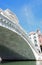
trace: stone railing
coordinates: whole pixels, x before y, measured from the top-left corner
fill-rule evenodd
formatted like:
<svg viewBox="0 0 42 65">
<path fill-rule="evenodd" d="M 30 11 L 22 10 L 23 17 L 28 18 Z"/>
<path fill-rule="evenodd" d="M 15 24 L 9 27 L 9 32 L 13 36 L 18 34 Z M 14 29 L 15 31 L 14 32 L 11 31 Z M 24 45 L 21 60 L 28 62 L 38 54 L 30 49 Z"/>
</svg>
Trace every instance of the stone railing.
<svg viewBox="0 0 42 65">
<path fill-rule="evenodd" d="M 7 28 L 10 30 L 12 30 L 14 32 L 18 33 L 28 44 L 31 48 L 31 50 L 33 48 L 36 53 L 39 53 L 36 49 L 35 47 L 30 40 L 27 34 L 22 28 L 19 24 L 13 23 L 13 22 L 6 19 L 0 18 L 0 26 Z M 34 50 L 32 50 L 32 51 L 33 51 Z"/>
</svg>

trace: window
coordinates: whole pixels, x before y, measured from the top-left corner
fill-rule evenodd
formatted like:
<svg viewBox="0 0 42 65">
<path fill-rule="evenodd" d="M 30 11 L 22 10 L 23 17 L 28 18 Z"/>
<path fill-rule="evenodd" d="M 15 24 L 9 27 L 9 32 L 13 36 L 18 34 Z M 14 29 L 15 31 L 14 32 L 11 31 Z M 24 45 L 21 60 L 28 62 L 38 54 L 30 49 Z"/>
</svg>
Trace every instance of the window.
<svg viewBox="0 0 42 65">
<path fill-rule="evenodd" d="M 37 40 L 35 38 L 34 42 L 35 46 L 39 46 L 37 44 Z"/>
<path fill-rule="evenodd" d="M 32 34 L 35 35 L 35 34 L 36 33 Z"/>
<path fill-rule="evenodd" d="M 35 46 L 39 46 L 36 44 L 35 42 Z"/>
<path fill-rule="evenodd" d="M 37 40 L 35 38 L 34 43 L 37 43 Z"/>
<path fill-rule="evenodd" d="M 36 37 L 37 36 L 34 36 L 34 40 Z"/>
</svg>

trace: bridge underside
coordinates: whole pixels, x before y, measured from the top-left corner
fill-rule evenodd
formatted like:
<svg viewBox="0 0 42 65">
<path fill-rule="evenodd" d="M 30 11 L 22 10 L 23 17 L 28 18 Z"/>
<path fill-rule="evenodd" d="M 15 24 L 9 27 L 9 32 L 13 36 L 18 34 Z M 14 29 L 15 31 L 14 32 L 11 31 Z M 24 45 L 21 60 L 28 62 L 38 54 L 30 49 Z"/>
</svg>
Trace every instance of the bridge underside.
<svg viewBox="0 0 42 65">
<path fill-rule="evenodd" d="M 11 31 L 10 30 L 0 26 L 0 57 L 4 58 L 2 59 L 6 59 L 19 60 L 26 60 L 30 59 L 31 60 L 35 59 L 34 55 L 31 49 L 24 39 L 16 33 Z"/>
</svg>

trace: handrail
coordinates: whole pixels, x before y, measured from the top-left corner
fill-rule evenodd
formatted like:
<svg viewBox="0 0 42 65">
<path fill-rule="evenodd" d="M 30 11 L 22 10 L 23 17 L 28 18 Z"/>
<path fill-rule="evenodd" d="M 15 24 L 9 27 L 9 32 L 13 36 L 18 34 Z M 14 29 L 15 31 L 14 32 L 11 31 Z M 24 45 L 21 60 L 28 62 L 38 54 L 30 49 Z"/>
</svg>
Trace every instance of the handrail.
<svg viewBox="0 0 42 65">
<path fill-rule="evenodd" d="M 25 32 L 19 24 L 14 23 L 11 21 L 0 18 L 0 26 L 3 26 L 9 29 L 10 30 L 17 33 L 19 35 L 25 40 L 32 50 L 32 52 L 34 53 L 35 57 L 36 57 L 35 53 L 39 55 L 39 53 L 31 41 L 28 36 L 27 33 L 25 33 Z M 35 50 L 33 51 L 33 50 Z M 35 51 L 35 53 L 34 52 Z"/>
<path fill-rule="evenodd" d="M 28 43 L 30 45 L 31 45 L 34 50 L 38 53 L 38 51 L 36 50 L 35 46 L 32 43 L 30 40 L 27 34 L 24 31 L 22 28 L 19 24 L 16 24 L 10 21 L 6 21 L 6 20 L 0 18 L 0 22 L 2 25 L 7 26 L 9 28 L 9 27 L 14 30 L 15 29 L 16 32 L 17 32 L 20 34 L 27 40 L 27 42 L 30 42 Z M 29 43 L 30 43 L 30 44 Z"/>
</svg>

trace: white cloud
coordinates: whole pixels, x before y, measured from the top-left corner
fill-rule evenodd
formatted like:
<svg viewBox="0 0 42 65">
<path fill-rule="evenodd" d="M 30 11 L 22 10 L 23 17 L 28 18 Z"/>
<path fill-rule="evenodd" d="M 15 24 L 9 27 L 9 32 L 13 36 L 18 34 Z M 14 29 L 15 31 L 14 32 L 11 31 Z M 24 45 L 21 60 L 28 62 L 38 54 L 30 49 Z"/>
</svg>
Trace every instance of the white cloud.
<svg viewBox="0 0 42 65">
<path fill-rule="evenodd" d="M 34 25 L 36 21 L 36 25 L 37 24 L 36 20 L 37 22 L 35 14 L 37 14 L 37 11 L 40 9 L 40 5 L 42 4 L 42 0 L 33 0 L 27 4 L 23 5 L 21 9 L 21 16 L 25 19 L 28 24 Z M 36 7 L 37 7 L 37 8 L 36 9 Z M 38 10 L 37 9 L 38 7 Z M 39 13 L 38 12 L 38 14 L 39 14 Z"/>
<path fill-rule="evenodd" d="M 27 26 L 29 29 L 32 30 L 32 29 L 37 29 L 40 28 L 41 29 L 42 28 L 42 19 L 40 20 L 40 18 L 38 19 L 37 18 L 39 17 L 35 16 L 36 13 L 38 15 L 37 12 L 38 12 L 38 10 L 36 10 L 37 8 L 35 9 L 35 6 L 37 6 L 38 7 L 38 5 L 41 5 L 42 1 L 41 0 L 38 0 L 36 1 L 36 0 L 32 0 L 33 2 L 28 4 L 28 5 L 27 4 L 25 5 L 20 9 L 21 11 L 20 12 L 21 14 L 20 15 L 21 15 L 21 18 L 22 20 L 21 20 L 23 23 L 27 23 L 25 24 L 26 27 L 26 24 L 29 25 Z M 36 10 L 36 11 L 35 10 Z"/>
<path fill-rule="evenodd" d="M 24 7 L 23 5 L 22 11 L 22 15 L 24 19 L 28 25 L 34 25 L 35 23 L 34 16 L 32 12 L 31 8 L 25 5 Z"/>
</svg>

